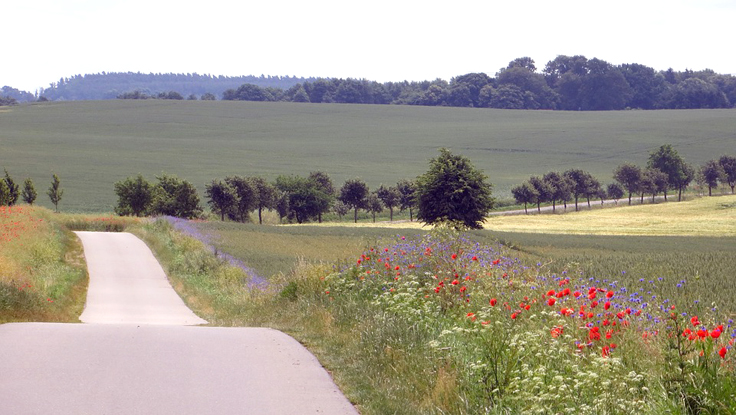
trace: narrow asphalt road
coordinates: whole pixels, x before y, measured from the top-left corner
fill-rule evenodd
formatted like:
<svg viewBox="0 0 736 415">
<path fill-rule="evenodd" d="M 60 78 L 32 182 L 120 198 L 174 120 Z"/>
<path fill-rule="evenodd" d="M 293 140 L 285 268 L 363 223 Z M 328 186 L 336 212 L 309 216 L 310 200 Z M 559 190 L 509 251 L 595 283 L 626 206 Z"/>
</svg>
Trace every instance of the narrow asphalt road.
<svg viewBox="0 0 736 415">
<path fill-rule="evenodd" d="M 0 413 L 17 415 L 54 414 L 64 415 L 203 414 L 358 414 L 355 409 L 339 390 L 314 356 L 290 336 L 275 330 L 259 328 L 196 327 L 206 322 L 192 313 L 175 293 L 148 248 L 133 235 L 116 233 L 80 233 L 90 272 L 88 300 L 81 318 L 84 324 L 20 323 L 0 325 Z"/>
</svg>

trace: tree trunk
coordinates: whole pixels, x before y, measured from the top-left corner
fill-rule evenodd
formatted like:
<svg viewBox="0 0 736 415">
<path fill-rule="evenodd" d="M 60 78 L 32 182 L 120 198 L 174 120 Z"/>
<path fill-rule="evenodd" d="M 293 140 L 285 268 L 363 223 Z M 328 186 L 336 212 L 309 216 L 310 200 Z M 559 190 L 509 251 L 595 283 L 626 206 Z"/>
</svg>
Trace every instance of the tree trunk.
<svg viewBox="0 0 736 415">
<path fill-rule="evenodd" d="M 709 197 L 712 196 L 712 189 L 710 185 L 708 187 L 709 193 Z"/>
<path fill-rule="evenodd" d="M 528 216 L 527 204 L 525 201 L 524 206 L 525 214 L 527 214 Z"/>
<path fill-rule="evenodd" d="M 410 222 L 413 222 L 413 214 L 411 206 L 409 209 L 410 213 Z"/>
<path fill-rule="evenodd" d="M 666 202 L 667 200 L 667 192 L 665 189 L 664 194 L 664 198 Z"/>
<path fill-rule="evenodd" d="M 358 209 L 356 206 L 354 209 L 354 223 L 357 223 L 357 213 Z"/>
<path fill-rule="evenodd" d="M 631 205 L 632 197 L 632 193 L 630 192 L 629 191 L 628 204 Z"/>
<path fill-rule="evenodd" d="M 259 224 L 263 225 L 262 224 L 262 207 L 259 206 L 258 212 L 259 220 Z"/>
<path fill-rule="evenodd" d="M 388 208 L 390 209 L 390 221 L 393 222 L 393 209 L 392 207 Z"/>
<path fill-rule="evenodd" d="M 555 204 L 556 206 L 556 202 L 553 198 L 552 203 L 553 201 L 553 213 L 555 213 L 555 208 L 556 208 Z"/>
<path fill-rule="evenodd" d="M 681 186 L 679 187 L 678 196 L 678 202 L 682 201 L 681 200 L 683 187 Z"/>
<path fill-rule="evenodd" d="M 578 195 L 575 195 L 575 206 L 576 212 L 579 211 L 578 204 Z"/>
<path fill-rule="evenodd" d="M 541 202 L 538 201 L 537 204 L 538 209 L 538 213 L 541 213 Z"/>
<path fill-rule="evenodd" d="M 641 199 L 640 203 L 643 204 L 644 202 L 644 194 L 643 191 L 641 195 Z"/>
</svg>

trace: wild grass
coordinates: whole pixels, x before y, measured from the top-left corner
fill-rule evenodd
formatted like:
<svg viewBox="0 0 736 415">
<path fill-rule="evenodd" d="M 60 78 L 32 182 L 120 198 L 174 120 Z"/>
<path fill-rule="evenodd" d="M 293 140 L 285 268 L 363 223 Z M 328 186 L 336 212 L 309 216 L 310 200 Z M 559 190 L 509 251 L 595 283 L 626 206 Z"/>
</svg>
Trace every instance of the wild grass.
<svg viewBox="0 0 736 415">
<path fill-rule="evenodd" d="M 510 188 L 534 175 L 571 168 L 587 169 L 605 183 L 610 182 L 613 168 L 626 161 L 644 165 L 649 152 L 668 142 L 689 162 L 696 166 L 725 153 L 733 155 L 736 121 L 733 110 L 708 110 L 571 112 L 523 111 L 459 108 L 282 103 L 116 100 L 112 101 L 40 103 L 18 106 L 0 114 L 1 165 L 17 178 L 32 177 L 39 192 L 39 203 L 50 206 L 43 192 L 49 185 L 52 172 L 58 174 L 65 192 L 60 207 L 63 211 L 110 212 L 116 201 L 112 184 L 139 172 L 151 180 L 163 171 L 191 181 L 202 192 L 206 182 L 229 175 L 261 175 L 272 181 L 278 174 L 306 174 L 317 169 L 327 172 L 339 187 L 347 178 L 362 177 L 372 188 L 422 174 L 440 146 L 468 156 L 495 183 L 494 196 L 510 198 Z"/>
<path fill-rule="evenodd" d="M 54 214 L 44 208 L 21 206 L 8 207 L 4 206 L 0 208 L 0 289 L 0 323 L 16 321 L 36 321 L 77 322 L 84 305 L 87 282 L 87 274 L 81 245 L 73 234 L 58 223 Z"/>
</svg>

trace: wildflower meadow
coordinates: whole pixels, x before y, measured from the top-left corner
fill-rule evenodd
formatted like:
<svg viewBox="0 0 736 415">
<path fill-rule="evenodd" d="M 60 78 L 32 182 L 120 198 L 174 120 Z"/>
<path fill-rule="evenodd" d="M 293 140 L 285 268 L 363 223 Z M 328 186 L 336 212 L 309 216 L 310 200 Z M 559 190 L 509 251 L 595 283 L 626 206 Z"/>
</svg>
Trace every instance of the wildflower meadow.
<svg viewBox="0 0 736 415">
<path fill-rule="evenodd" d="M 595 278 L 567 268 L 552 272 L 541 263 L 528 264 L 510 254 L 505 247 L 483 245 L 447 229 L 411 238 L 399 236 L 394 242 L 369 248 L 350 264 L 324 278 L 324 295 L 337 308 L 364 302 L 407 322 L 414 331 L 422 333 L 421 342 L 410 349 L 401 337 L 392 338 L 378 350 L 426 354 L 429 364 L 424 374 L 431 377 L 429 390 L 435 390 L 452 373 L 454 392 L 417 412 L 450 413 L 530 413 L 621 414 L 650 413 L 736 413 L 733 348 L 736 331 L 732 320 L 715 306 L 671 298 L 661 294 L 691 283 L 686 279 L 673 281 L 648 275 L 639 277 L 622 274 L 622 278 Z"/>
</svg>

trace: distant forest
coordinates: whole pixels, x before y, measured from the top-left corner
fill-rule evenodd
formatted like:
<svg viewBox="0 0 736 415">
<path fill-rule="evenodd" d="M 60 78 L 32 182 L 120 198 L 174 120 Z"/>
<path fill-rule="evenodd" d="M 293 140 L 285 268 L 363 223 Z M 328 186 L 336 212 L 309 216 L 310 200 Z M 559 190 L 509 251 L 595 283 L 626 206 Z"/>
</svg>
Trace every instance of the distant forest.
<svg viewBox="0 0 736 415">
<path fill-rule="evenodd" d="M 454 77 L 450 80 L 388 82 L 382 83 L 363 79 L 307 78 L 259 76 L 229 77 L 192 74 L 105 73 L 64 78 L 43 91 L 40 96 L 5 87 L 0 94 L 20 102 L 38 99 L 61 100 L 132 99 L 216 99 L 231 100 L 413 105 L 499 108 L 508 109 L 583 110 L 732 108 L 736 105 L 736 76 L 718 73 L 711 70 L 659 71 L 641 64 L 613 65 L 601 59 L 560 55 L 538 70 L 533 59 L 526 57 L 515 59 L 492 77 L 484 73 L 471 73 Z"/>
</svg>

